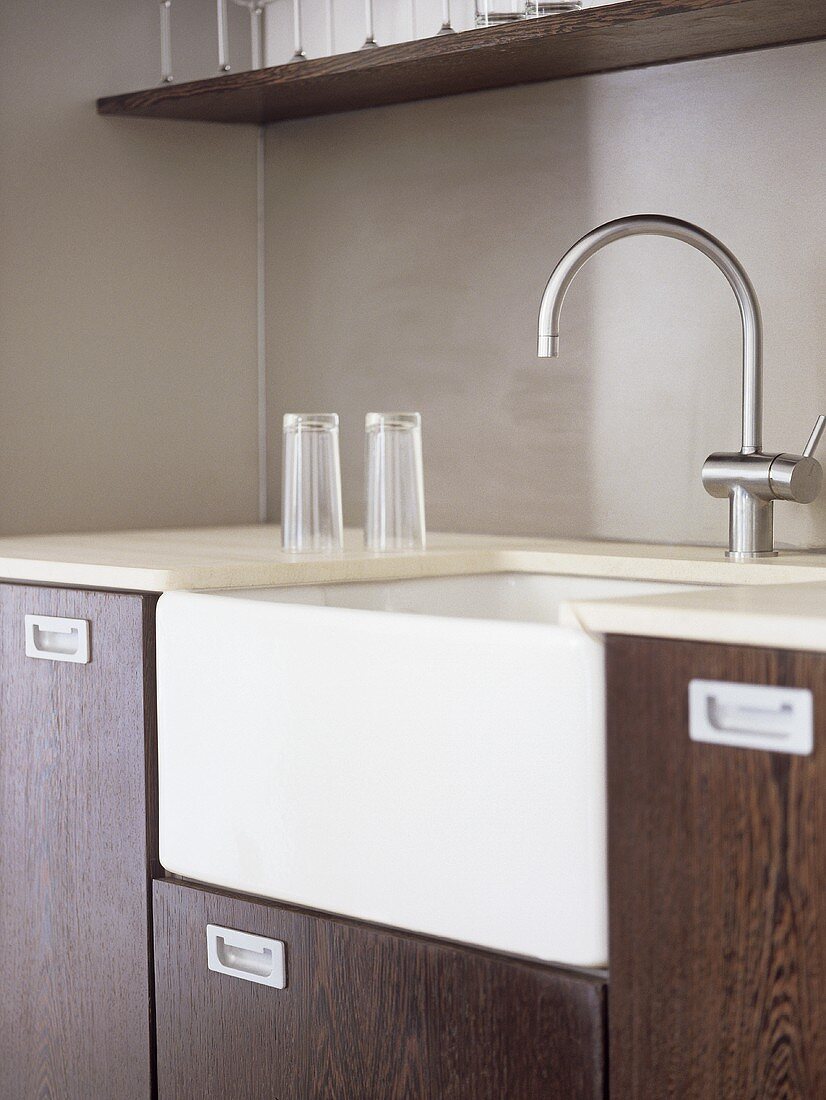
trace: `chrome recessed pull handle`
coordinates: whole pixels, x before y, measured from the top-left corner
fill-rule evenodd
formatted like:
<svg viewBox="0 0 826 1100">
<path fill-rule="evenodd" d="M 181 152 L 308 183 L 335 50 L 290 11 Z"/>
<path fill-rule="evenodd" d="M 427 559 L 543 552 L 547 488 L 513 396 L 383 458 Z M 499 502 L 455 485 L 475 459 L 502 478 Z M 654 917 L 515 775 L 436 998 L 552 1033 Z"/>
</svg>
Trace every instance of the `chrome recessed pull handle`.
<svg viewBox="0 0 826 1100">
<path fill-rule="evenodd" d="M 25 652 L 28 657 L 45 660 L 85 664 L 91 660 L 90 645 L 90 625 L 88 620 L 36 615 L 24 615 L 25 635 Z"/>
<path fill-rule="evenodd" d="M 818 417 L 808 441 L 803 451 L 803 456 L 808 458 L 813 456 L 819 445 L 826 429 L 826 415 L 821 414 Z"/>
<path fill-rule="evenodd" d="M 207 925 L 208 966 L 210 970 L 251 982 L 281 989 L 286 987 L 285 948 L 283 941 L 257 936 L 234 929 L 212 925 Z"/>
<path fill-rule="evenodd" d="M 812 692 L 804 688 L 788 688 L 771 685 L 747 684 L 695 679 L 689 683 L 689 734 L 692 741 L 739 748 L 810 756 L 814 743 L 814 708 Z"/>
<path fill-rule="evenodd" d="M 744 705 L 727 705 L 714 695 L 708 695 L 706 702 L 706 719 L 710 726 L 720 734 L 725 733 L 762 736 L 782 741 L 789 737 L 789 727 L 795 716 L 794 707 L 789 703 L 784 703 L 776 708 Z"/>
</svg>

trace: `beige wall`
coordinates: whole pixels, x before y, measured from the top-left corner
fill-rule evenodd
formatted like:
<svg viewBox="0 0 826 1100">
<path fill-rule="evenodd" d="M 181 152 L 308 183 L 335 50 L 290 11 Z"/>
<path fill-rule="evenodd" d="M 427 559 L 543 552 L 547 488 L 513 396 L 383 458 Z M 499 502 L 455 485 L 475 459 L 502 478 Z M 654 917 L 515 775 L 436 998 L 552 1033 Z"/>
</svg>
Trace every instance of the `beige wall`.
<svg viewBox="0 0 826 1100">
<path fill-rule="evenodd" d="M 746 264 L 761 295 L 767 330 L 767 446 L 799 448 L 826 393 L 826 373 L 821 369 L 826 291 L 826 215 L 821 136 L 826 124 L 826 44 L 817 44 L 677 66 L 603 76 L 286 124 L 268 131 L 268 251 L 272 516 L 278 516 L 278 421 L 286 409 L 338 410 L 342 415 L 346 516 L 360 522 L 363 413 L 373 408 L 419 408 L 424 413 L 429 521 L 433 528 L 713 541 L 723 536 L 725 506 L 704 496 L 698 472 L 708 450 L 738 443 L 739 334 L 734 300 L 707 261 L 672 241 L 627 241 L 602 255 L 579 280 L 566 305 L 562 359 L 543 363 L 534 358 L 535 309 L 551 264 L 576 237 L 601 220 L 635 210 L 657 209 L 699 221 L 728 242 Z M 252 521 L 256 515 L 255 130 L 251 128 L 98 119 L 93 98 L 157 79 L 156 6 L 127 0 L 23 1 L 0 5 L 0 533 Z M 212 27 L 196 0 L 176 0 L 176 77 L 202 75 L 214 68 Z M 797 546 L 826 542 L 826 499 L 814 508 L 778 507 L 778 537 Z"/>
<path fill-rule="evenodd" d="M 156 82 L 158 70 L 157 5 L 145 0 L 5 0 L 0 6 L 0 533 L 252 521 L 256 515 L 255 207 L 255 129 L 102 119 L 94 113 L 94 97 Z M 176 76 L 203 75 L 214 69 L 212 25 L 195 0 L 176 0 Z"/>
<path fill-rule="evenodd" d="M 739 329 L 735 299 L 709 261 L 674 241 L 638 240 L 615 245 L 584 272 L 565 306 L 562 358 L 542 363 L 534 358 L 535 315 L 551 265 L 576 238 L 601 220 L 652 209 L 697 221 L 726 241 L 746 264 L 761 297 L 766 326 L 766 444 L 776 449 L 800 449 L 826 397 L 826 194 L 822 146 L 826 125 L 826 43 L 569 81 L 286 124 L 268 130 L 270 413 L 274 433 L 284 410 L 339 411 L 342 416 L 346 518 L 360 521 L 363 414 L 369 409 L 418 408 L 424 414 L 427 493 L 431 528 L 715 542 L 725 537 L 725 504 L 705 496 L 698 475 L 707 452 L 739 445 Z M 825 497 L 814 507 L 777 506 L 777 537 L 796 546 L 826 542 Z M 278 515 L 278 453 L 272 460 L 272 513 Z"/>
</svg>

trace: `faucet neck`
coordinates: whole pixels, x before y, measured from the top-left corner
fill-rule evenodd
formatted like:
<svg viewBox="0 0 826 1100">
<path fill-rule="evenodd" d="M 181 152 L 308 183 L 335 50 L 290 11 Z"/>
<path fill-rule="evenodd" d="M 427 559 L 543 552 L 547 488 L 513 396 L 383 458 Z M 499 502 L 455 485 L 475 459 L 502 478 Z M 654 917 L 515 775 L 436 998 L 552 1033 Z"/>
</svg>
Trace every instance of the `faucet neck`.
<svg viewBox="0 0 826 1100">
<path fill-rule="evenodd" d="M 565 294 L 579 271 L 590 258 L 608 244 L 626 237 L 641 235 L 654 235 L 670 237 L 691 245 L 713 261 L 725 276 L 736 296 L 741 316 L 743 339 L 742 414 L 741 454 L 759 454 L 762 446 L 762 317 L 755 290 L 747 274 L 735 256 L 715 237 L 690 223 L 659 215 L 637 215 L 606 223 L 587 234 L 565 254 L 550 277 L 542 299 L 539 320 L 539 356 L 555 356 L 558 352 L 559 322 Z"/>
</svg>

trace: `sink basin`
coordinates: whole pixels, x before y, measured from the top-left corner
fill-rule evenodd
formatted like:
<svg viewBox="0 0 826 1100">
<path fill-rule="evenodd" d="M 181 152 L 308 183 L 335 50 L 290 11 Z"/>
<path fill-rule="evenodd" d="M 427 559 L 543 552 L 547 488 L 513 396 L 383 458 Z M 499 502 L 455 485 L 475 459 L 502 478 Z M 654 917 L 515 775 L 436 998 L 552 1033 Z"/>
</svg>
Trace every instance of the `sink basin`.
<svg viewBox="0 0 826 1100">
<path fill-rule="evenodd" d="M 203 593 L 167 593 L 158 605 L 160 856 L 166 870 L 207 883 L 393 926 L 562 963 L 599 967 L 607 961 L 606 802 L 604 768 L 604 665 L 602 644 L 575 628 L 557 624 L 561 602 L 671 591 L 685 586 L 579 577 L 504 574 L 496 575 Z"/>
</svg>

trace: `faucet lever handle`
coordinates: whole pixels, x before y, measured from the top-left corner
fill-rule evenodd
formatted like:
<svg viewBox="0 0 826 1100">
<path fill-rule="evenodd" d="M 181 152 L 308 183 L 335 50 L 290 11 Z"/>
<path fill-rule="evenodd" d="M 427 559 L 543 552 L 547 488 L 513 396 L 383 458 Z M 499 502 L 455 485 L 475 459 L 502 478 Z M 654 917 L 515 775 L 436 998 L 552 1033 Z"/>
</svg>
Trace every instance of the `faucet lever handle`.
<svg viewBox="0 0 826 1100">
<path fill-rule="evenodd" d="M 818 417 L 808 441 L 803 451 L 803 456 L 809 458 L 813 456 L 826 430 L 826 415 L 821 414 Z"/>
<path fill-rule="evenodd" d="M 784 454 L 770 456 L 769 479 L 769 488 L 774 499 L 787 500 L 804 504 L 812 503 L 819 494 L 823 479 L 823 470 L 821 464 L 814 458 L 814 454 L 826 430 L 826 416 L 819 415 L 802 455 Z"/>
</svg>

